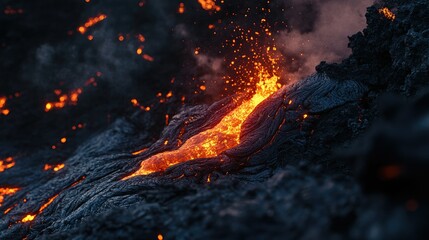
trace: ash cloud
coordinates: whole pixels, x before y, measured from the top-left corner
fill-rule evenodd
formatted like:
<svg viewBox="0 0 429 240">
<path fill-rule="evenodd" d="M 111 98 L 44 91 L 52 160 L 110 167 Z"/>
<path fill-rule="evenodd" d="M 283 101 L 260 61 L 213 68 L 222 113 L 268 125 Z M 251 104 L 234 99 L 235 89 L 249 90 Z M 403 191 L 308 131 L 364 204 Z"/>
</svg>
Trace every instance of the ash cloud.
<svg viewBox="0 0 429 240">
<path fill-rule="evenodd" d="M 365 17 L 366 9 L 375 1 L 371 0 L 284 0 L 282 3 L 285 10 L 283 15 L 288 22 L 288 29 L 281 32 L 277 39 L 282 51 L 286 57 L 288 62 L 287 79 L 294 81 L 298 80 L 311 74 L 315 71 L 315 67 L 322 61 L 333 62 L 337 62 L 351 54 L 351 50 L 348 47 L 348 37 L 362 30 L 366 25 Z"/>
</svg>

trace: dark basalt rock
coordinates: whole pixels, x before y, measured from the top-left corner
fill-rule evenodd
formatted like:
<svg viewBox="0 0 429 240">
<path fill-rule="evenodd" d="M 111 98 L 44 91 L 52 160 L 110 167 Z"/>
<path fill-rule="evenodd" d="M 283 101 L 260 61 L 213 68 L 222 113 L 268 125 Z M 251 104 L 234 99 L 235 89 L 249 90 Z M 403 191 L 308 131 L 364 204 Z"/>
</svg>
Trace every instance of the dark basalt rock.
<svg viewBox="0 0 429 240">
<path fill-rule="evenodd" d="M 184 141 L 199 132 L 216 125 L 224 115 L 235 107 L 234 102 L 227 98 L 210 106 L 188 107 L 176 116 L 154 144 L 150 134 L 140 134 L 136 140 L 137 132 L 149 131 L 151 118 L 138 121 L 137 115 L 129 119 L 120 119 L 109 129 L 81 145 L 66 163 L 67 169 L 54 176 L 42 175 L 23 168 L 6 176 L 8 183 L 23 186 L 22 190 L 6 200 L 0 211 L 18 203 L 7 215 L 2 215 L 0 222 L 0 239 L 130 239 L 155 239 L 159 233 L 166 239 L 340 239 L 344 238 L 357 239 L 428 239 L 426 224 L 428 191 L 426 186 L 428 169 L 428 94 L 413 97 L 421 90 L 429 91 L 428 76 L 429 57 L 428 28 L 429 7 L 426 1 L 390 1 L 386 3 L 398 16 L 392 23 L 377 12 L 378 5 L 369 9 L 367 29 L 351 38 L 352 55 L 340 64 L 321 64 L 317 69 L 319 73 L 291 86 L 285 87 L 262 103 L 243 124 L 240 145 L 213 159 L 199 159 L 174 166 L 164 172 L 134 178 L 124 181 L 120 180 L 136 169 L 141 161 L 154 154 L 176 148 L 179 140 Z M 383 118 L 384 110 L 377 103 L 383 93 L 394 93 L 417 99 Z M 60 194 L 32 223 L 17 223 L 28 213 L 34 213 L 51 197 Z M 381 174 L 390 166 L 399 166 L 400 172 L 393 177 Z M 147 151 L 134 157 L 130 152 L 147 147 Z M 364 144 L 353 143 L 358 136 Z M 374 130 L 365 133 L 371 124 Z M 163 145 L 165 139 L 170 139 L 169 144 Z"/>
</svg>

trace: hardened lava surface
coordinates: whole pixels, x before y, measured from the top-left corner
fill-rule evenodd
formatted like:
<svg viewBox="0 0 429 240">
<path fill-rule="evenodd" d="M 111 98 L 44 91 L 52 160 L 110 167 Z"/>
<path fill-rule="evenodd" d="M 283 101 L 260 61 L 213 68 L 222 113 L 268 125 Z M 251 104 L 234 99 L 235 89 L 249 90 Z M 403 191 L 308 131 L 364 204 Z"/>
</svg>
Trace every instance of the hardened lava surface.
<svg viewBox="0 0 429 240">
<path fill-rule="evenodd" d="M 388 1 L 368 9 L 366 29 L 350 38 L 351 56 L 339 64 L 322 64 L 317 67 L 318 73 L 293 85 L 284 87 L 259 105 L 243 124 L 240 144 L 214 158 L 193 160 L 171 167 L 165 171 L 122 180 L 138 168 L 140 163 L 153 154 L 176 149 L 179 140 L 185 141 L 194 135 L 215 125 L 236 106 L 230 97 L 212 104 L 183 108 L 163 131 L 158 141 L 150 133 L 155 117 L 142 118 L 135 116 L 118 120 L 107 130 L 82 143 L 65 163 L 67 168 L 52 177 L 32 172 L 31 168 L 15 166 L 14 170 L 1 173 L 2 182 L 10 186 L 19 186 L 20 190 L 3 202 L 1 212 L 14 207 L 0 218 L 0 239 L 156 239 L 160 234 L 165 239 L 318 239 L 322 236 L 326 239 L 427 239 L 429 235 L 426 225 L 429 192 L 425 186 L 428 181 L 429 159 L 429 86 L 428 82 L 429 52 L 429 7 L 426 1 Z M 378 10 L 382 6 L 388 7 L 397 15 L 393 21 L 382 16 Z M 28 163 L 43 158 L 43 153 L 27 157 Z M 37 215 L 31 222 L 21 222 L 27 214 Z"/>
</svg>

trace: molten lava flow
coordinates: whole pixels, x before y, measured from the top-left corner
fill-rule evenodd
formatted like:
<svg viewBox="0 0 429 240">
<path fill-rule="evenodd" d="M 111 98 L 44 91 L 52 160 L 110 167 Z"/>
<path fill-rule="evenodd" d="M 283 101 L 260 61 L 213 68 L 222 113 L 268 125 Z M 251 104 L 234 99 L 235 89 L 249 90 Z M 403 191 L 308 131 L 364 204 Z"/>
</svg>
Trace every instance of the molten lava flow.
<svg viewBox="0 0 429 240">
<path fill-rule="evenodd" d="M 5 196 L 9 195 L 13 195 L 14 194 L 18 191 L 19 191 L 19 188 L 0 188 L 0 207 L 2 206 Z"/>
<path fill-rule="evenodd" d="M 22 223 L 30 222 L 32 221 L 41 213 L 58 197 L 60 193 L 58 193 L 50 198 L 41 206 L 37 212 L 38 213 L 33 213 L 25 215 L 21 220 Z M 80 179 L 73 183 L 63 190 L 63 191 L 73 187 L 77 185 L 86 179 L 85 175 L 84 177 L 83 175 Z"/>
<path fill-rule="evenodd" d="M 146 106 L 140 105 L 139 101 L 138 100 L 134 98 L 135 99 L 131 99 L 131 103 L 132 103 L 134 107 L 138 107 L 142 110 L 147 111 L 147 112 L 151 110 L 151 107 L 150 106 Z"/>
<path fill-rule="evenodd" d="M 185 161 L 203 158 L 209 158 L 217 156 L 223 152 L 238 145 L 240 141 L 241 126 L 248 116 L 262 101 L 278 90 L 278 84 L 279 76 L 271 76 L 263 70 L 259 75 L 259 80 L 256 91 L 252 98 L 244 102 L 239 106 L 227 115 L 213 128 L 198 134 L 189 139 L 178 149 L 173 151 L 157 154 L 142 162 L 139 170 L 123 179 L 128 179 L 135 176 L 148 174 L 159 171 L 163 171 L 169 167 Z"/>
<path fill-rule="evenodd" d="M 180 3 L 179 5 L 178 12 L 179 14 L 183 14 L 185 11 L 185 7 L 184 3 Z"/>
<path fill-rule="evenodd" d="M 396 16 L 389 8 L 385 7 L 380 9 L 379 8 L 379 13 L 383 15 L 385 15 L 383 16 L 389 20 L 394 21 L 396 18 Z"/>
<path fill-rule="evenodd" d="M 23 223 L 33 221 L 35 219 L 36 215 L 34 214 L 29 214 L 27 215 L 21 220 Z"/>
<path fill-rule="evenodd" d="M 0 172 L 2 172 L 6 170 L 7 169 L 11 168 L 15 165 L 15 161 L 14 160 L 12 157 L 9 157 L 3 160 L 0 160 Z"/>
<path fill-rule="evenodd" d="M 150 62 L 153 62 L 155 59 L 151 56 L 147 54 L 143 54 L 143 59 Z"/>
</svg>

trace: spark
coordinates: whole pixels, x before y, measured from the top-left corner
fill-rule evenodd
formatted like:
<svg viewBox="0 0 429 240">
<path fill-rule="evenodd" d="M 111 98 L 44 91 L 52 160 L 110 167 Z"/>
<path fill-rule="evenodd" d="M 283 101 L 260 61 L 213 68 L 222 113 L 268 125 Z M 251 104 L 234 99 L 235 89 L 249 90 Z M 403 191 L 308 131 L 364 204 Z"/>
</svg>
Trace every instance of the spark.
<svg viewBox="0 0 429 240">
<path fill-rule="evenodd" d="M 106 19 L 107 17 L 107 15 L 103 14 L 101 14 L 95 17 L 89 18 L 83 25 L 78 27 L 78 32 L 82 34 L 84 34 L 89 28 L 102 21 Z"/>
<path fill-rule="evenodd" d="M 62 163 L 62 164 L 53 165 L 47 164 L 44 165 L 44 171 L 47 171 L 52 169 L 54 172 L 58 172 L 59 171 L 65 167 L 65 164 Z"/>
<path fill-rule="evenodd" d="M 179 14 L 183 14 L 185 11 L 185 7 L 184 3 L 180 3 L 179 5 L 178 12 Z"/>
</svg>

